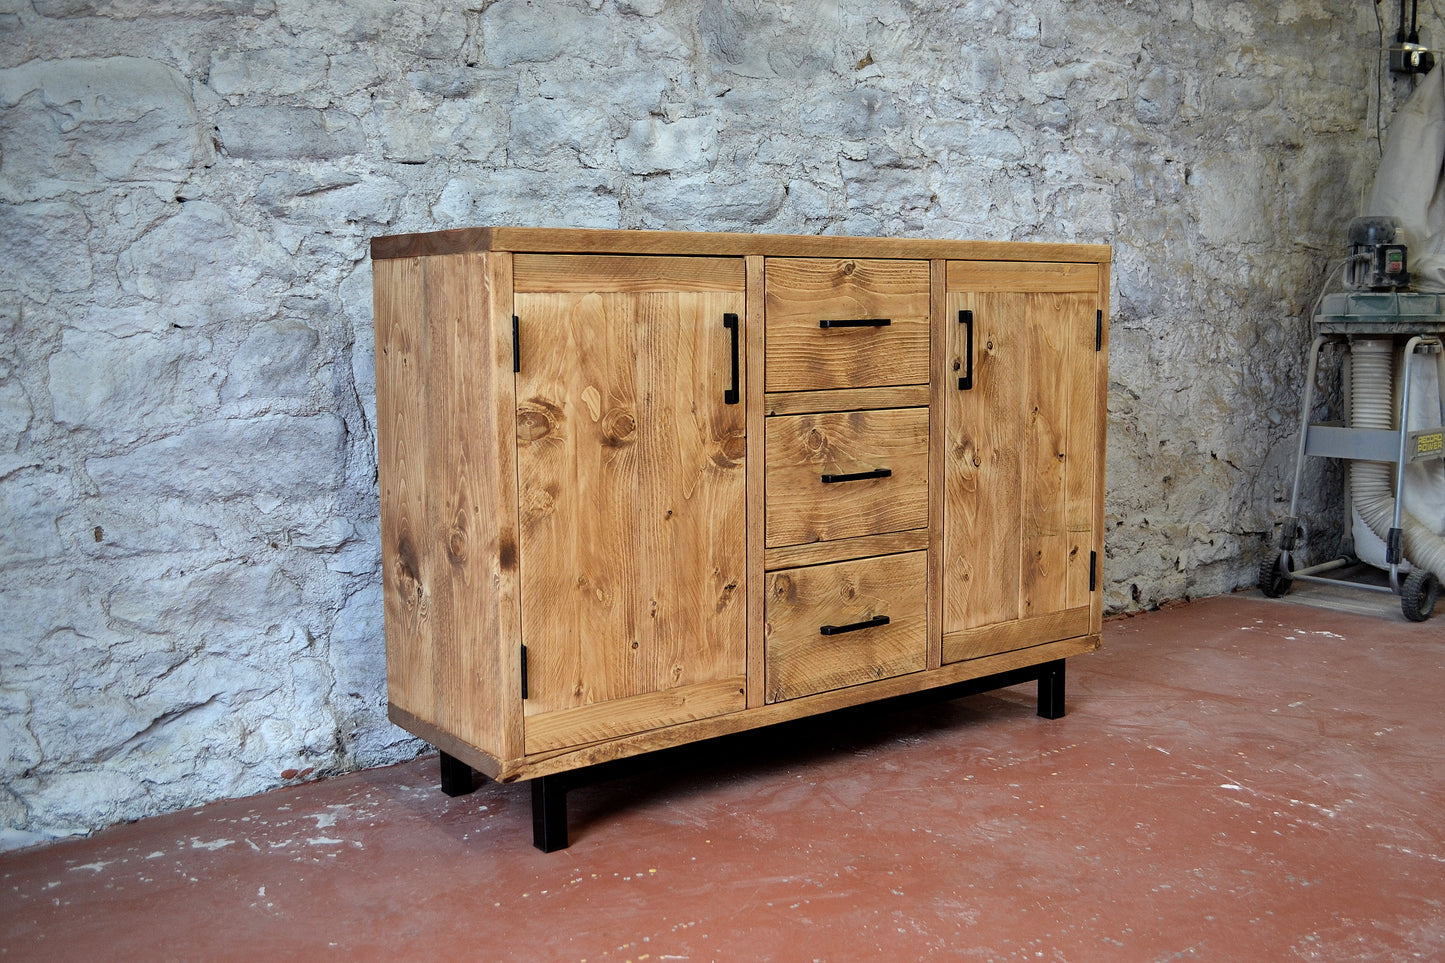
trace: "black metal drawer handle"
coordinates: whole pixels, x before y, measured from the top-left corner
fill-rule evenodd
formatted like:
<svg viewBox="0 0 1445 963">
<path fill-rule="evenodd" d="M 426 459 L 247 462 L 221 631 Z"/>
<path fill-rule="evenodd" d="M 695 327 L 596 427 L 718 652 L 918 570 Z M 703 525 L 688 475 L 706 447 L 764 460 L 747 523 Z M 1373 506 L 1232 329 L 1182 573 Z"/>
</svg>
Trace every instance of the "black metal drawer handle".
<svg viewBox="0 0 1445 963">
<path fill-rule="evenodd" d="M 865 621 L 840 626 L 828 625 L 820 626 L 820 634 L 826 636 L 835 635 L 889 624 L 890 620 L 888 616 L 876 616 Z"/>
<path fill-rule="evenodd" d="M 818 326 L 823 329 L 854 327 L 882 327 L 891 325 L 891 318 L 876 318 L 872 319 L 821 319 Z"/>
<path fill-rule="evenodd" d="M 825 484 L 892 477 L 892 470 L 887 468 L 848 474 L 821 474 L 821 482 Z"/>
<path fill-rule="evenodd" d="M 965 372 L 958 380 L 958 390 L 971 390 L 973 385 L 974 351 L 974 318 L 972 310 L 959 310 L 959 323 L 966 325 Z"/>
<path fill-rule="evenodd" d="M 732 386 L 725 390 L 725 404 L 732 405 L 738 404 L 740 399 L 739 329 L 739 319 L 737 314 L 731 313 L 724 313 L 723 318 L 724 328 L 730 331 L 731 377 Z"/>
</svg>

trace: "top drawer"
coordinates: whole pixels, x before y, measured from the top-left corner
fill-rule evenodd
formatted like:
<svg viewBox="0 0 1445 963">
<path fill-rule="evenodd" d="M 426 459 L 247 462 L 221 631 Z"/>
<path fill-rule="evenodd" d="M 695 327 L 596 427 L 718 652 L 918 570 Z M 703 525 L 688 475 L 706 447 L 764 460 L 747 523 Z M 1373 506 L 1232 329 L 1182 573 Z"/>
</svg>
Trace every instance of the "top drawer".
<svg viewBox="0 0 1445 963">
<path fill-rule="evenodd" d="M 929 265 L 928 261 L 812 258 L 769 258 L 766 262 L 765 307 L 766 346 L 765 389 L 769 392 L 831 389 L 928 383 Z"/>
</svg>

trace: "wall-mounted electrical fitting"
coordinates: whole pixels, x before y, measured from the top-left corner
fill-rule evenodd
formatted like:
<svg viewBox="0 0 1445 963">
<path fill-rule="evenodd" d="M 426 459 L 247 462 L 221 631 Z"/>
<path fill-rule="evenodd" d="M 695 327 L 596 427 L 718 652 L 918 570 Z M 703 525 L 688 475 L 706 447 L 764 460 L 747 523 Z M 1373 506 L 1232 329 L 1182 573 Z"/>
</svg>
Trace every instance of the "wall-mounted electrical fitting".
<svg viewBox="0 0 1445 963">
<path fill-rule="evenodd" d="M 1422 44 L 1407 42 L 1394 44 L 1389 49 L 1389 68 L 1391 72 L 1408 74 L 1425 73 L 1432 69 L 1435 63 L 1435 54 Z"/>
<path fill-rule="evenodd" d="M 1391 72 L 1409 74 L 1426 73 L 1435 65 L 1435 56 L 1422 41 L 1418 25 L 1418 0 L 1409 0 L 1410 10 L 1407 30 L 1406 0 L 1400 0 L 1400 18 L 1395 42 L 1389 49 L 1389 67 Z"/>
</svg>

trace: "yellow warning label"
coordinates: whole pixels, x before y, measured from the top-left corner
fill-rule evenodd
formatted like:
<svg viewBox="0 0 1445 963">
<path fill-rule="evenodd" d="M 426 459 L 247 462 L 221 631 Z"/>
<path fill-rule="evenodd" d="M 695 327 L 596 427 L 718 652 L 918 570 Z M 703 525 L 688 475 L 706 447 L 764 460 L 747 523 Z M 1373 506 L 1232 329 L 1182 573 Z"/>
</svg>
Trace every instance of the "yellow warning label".
<svg viewBox="0 0 1445 963">
<path fill-rule="evenodd" d="M 1417 441 L 1416 456 L 1445 451 L 1445 431 L 1418 436 Z"/>
</svg>

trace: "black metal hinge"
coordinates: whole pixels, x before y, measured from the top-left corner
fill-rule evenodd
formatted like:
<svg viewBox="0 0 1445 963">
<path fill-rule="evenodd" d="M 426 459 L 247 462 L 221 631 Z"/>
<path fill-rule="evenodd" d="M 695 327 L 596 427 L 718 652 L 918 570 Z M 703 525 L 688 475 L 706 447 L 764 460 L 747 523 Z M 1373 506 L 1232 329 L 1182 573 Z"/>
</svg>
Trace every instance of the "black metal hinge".
<svg viewBox="0 0 1445 963">
<path fill-rule="evenodd" d="M 520 645 L 520 667 L 521 697 L 524 701 L 529 697 L 528 685 L 528 655 L 526 645 Z"/>
<path fill-rule="evenodd" d="M 1103 327 L 1103 311 L 1100 309 L 1096 311 L 1096 352 L 1102 350 Z"/>
<path fill-rule="evenodd" d="M 514 373 L 520 373 L 520 346 L 519 319 L 515 314 L 512 319 L 513 333 L 513 346 L 514 360 L 513 369 Z"/>
<path fill-rule="evenodd" d="M 1090 557 L 1089 584 L 1089 591 L 1093 593 L 1096 589 L 1097 573 L 1097 553 L 1091 550 Z"/>
</svg>

